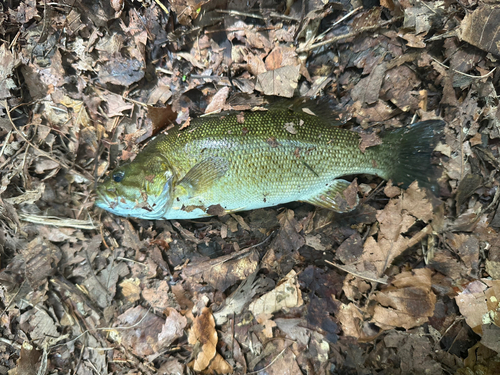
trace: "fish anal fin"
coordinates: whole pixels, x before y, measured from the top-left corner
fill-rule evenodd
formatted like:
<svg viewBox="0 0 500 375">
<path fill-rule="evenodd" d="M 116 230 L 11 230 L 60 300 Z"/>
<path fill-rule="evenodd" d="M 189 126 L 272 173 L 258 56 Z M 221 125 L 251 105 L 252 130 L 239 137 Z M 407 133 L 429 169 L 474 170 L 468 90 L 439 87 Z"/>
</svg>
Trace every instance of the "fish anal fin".
<svg viewBox="0 0 500 375">
<path fill-rule="evenodd" d="M 225 159 L 218 157 L 210 157 L 199 162 L 193 166 L 179 182 L 177 185 L 180 188 L 184 189 L 186 194 L 190 197 L 204 192 L 211 188 L 227 171 L 229 167 L 228 163 Z"/>
<path fill-rule="evenodd" d="M 353 183 L 342 179 L 335 179 L 325 187 L 325 189 L 314 196 L 304 201 L 316 206 L 336 211 L 342 213 L 351 211 L 356 208 L 359 202 L 359 197 L 357 194 L 357 184 L 355 180 Z"/>
</svg>

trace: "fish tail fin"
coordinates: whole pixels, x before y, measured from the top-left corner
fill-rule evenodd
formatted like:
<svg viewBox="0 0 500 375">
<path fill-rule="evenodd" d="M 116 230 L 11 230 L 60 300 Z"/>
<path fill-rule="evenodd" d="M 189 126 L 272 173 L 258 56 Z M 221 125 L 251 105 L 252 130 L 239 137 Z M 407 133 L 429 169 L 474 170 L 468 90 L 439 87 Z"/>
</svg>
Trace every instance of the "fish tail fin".
<svg viewBox="0 0 500 375">
<path fill-rule="evenodd" d="M 418 181 L 419 186 L 427 188 L 436 194 L 440 191 L 437 182 L 439 175 L 439 170 L 436 166 L 431 164 L 431 160 L 434 149 L 442 136 L 445 123 L 441 120 L 426 120 L 387 134 L 383 139 L 383 144 L 385 144 L 396 152 L 390 165 L 388 177 L 392 180 L 395 185 L 400 185 L 407 188 L 414 180 Z"/>
</svg>

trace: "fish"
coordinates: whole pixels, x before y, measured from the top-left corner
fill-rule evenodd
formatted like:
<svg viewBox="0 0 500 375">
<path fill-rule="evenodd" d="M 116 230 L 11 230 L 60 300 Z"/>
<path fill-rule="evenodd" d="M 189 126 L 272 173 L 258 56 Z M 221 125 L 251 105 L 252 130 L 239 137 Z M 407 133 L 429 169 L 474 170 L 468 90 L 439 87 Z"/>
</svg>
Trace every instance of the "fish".
<svg viewBox="0 0 500 375">
<path fill-rule="evenodd" d="M 351 183 L 345 177 L 362 174 L 375 175 L 405 188 L 414 181 L 437 193 L 438 186 L 435 180 L 435 169 L 431 164 L 432 153 L 443 131 L 444 122 L 440 120 L 428 120 L 381 134 L 381 144 L 360 149 L 361 137 L 359 133 L 345 128 L 327 116 L 319 116 L 306 109 L 279 106 L 263 111 L 229 112 L 192 119 L 189 127 L 181 129 L 177 126 L 158 136 L 148 143 L 133 161 L 114 169 L 97 188 L 97 206 L 116 215 L 151 220 L 194 219 L 274 206 L 295 201 L 305 202 L 342 213 L 354 209 L 359 200 L 346 206 L 344 196 Z"/>
</svg>

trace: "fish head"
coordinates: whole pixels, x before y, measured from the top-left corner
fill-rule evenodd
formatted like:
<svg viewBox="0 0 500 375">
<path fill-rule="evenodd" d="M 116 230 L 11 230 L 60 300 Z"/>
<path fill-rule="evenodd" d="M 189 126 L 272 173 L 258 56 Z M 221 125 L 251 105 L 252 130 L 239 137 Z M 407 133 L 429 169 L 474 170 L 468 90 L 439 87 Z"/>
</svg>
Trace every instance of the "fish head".
<svg viewBox="0 0 500 375">
<path fill-rule="evenodd" d="M 172 191 L 172 184 L 174 177 L 174 173 L 167 160 L 161 156 L 154 156 L 150 157 L 139 155 L 134 161 L 119 167 L 112 171 L 97 188 L 98 197 L 95 204 L 99 207 L 119 216 L 147 219 L 161 219 L 171 203 Z"/>
</svg>

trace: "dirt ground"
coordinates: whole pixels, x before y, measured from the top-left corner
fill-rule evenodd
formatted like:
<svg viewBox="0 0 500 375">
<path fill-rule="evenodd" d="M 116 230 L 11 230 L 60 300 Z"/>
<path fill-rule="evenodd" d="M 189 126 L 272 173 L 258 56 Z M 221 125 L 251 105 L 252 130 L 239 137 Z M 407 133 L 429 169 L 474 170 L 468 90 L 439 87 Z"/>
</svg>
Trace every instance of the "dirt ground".
<svg viewBox="0 0 500 375">
<path fill-rule="evenodd" d="M 13 375 L 64 374 L 433 374 L 500 374 L 500 216 L 499 205 L 500 85 L 500 7 L 495 1 L 459 0 L 428 1 L 406 0 L 275 1 L 271 0 L 95 0 L 73 1 L 4 0 L 0 5 L 0 373 Z M 222 110 L 244 111 L 260 106 L 271 96 L 276 98 L 319 97 L 335 103 L 342 126 L 362 133 L 365 148 L 378 139 L 377 134 L 422 120 L 441 119 L 446 123 L 443 138 L 435 150 L 434 160 L 442 172 L 436 196 L 414 184 L 405 190 L 370 176 L 357 176 L 355 187 L 362 198 L 357 210 L 341 214 L 300 203 L 197 220 L 153 221 L 120 218 L 95 207 L 95 187 L 114 167 L 134 158 L 151 137 L 173 124 L 189 128 L 191 118 Z"/>
</svg>

